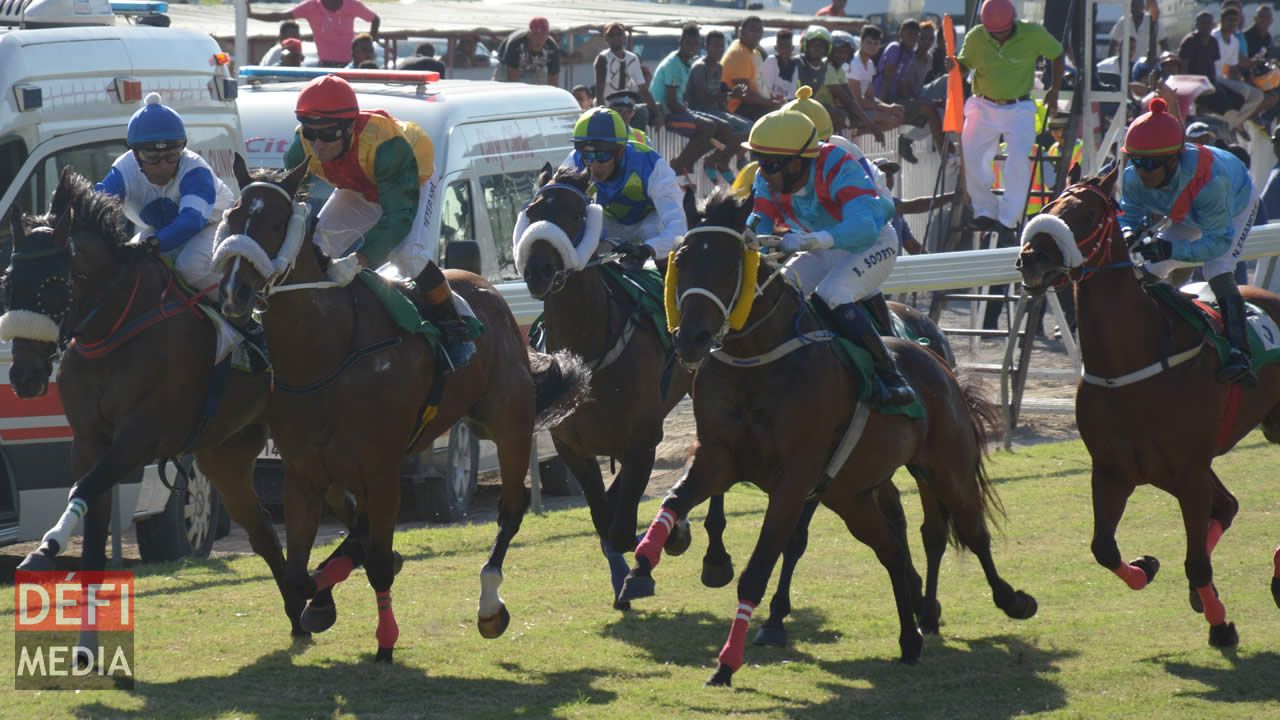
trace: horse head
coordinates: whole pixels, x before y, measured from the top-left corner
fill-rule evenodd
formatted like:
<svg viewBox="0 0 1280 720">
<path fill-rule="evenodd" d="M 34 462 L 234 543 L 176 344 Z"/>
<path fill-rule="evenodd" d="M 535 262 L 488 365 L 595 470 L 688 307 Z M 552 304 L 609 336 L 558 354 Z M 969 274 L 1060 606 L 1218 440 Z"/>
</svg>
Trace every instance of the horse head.
<svg viewBox="0 0 1280 720">
<path fill-rule="evenodd" d="M 222 275 L 220 286 L 222 313 L 231 320 L 247 318 L 257 302 L 264 299 L 291 269 L 301 248 L 308 212 L 308 206 L 297 198 L 299 188 L 308 171 L 308 159 L 286 172 L 262 169 L 250 173 L 238 155 L 234 165 L 241 192 L 238 202 L 227 211 L 218 229 L 213 264 L 214 270 Z"/>
<path fill-rule="evenodd" d="M 599 247 L 604 211 L 586 195 L 590 179 L 586 172 L 564 167 L 553 172 L 549 163 L 538 177 L 538 189 L 530 202 L 521 212 L 513 233 L 517 268 L 521 273 L 531 296 L 541 300 L 561 289 L 569 275 L 584 268 Z"/>
<path fill-rule="evenodd" d="M 12 254 L 3 278 L 3 302 L 6 312 L 0 319 L 0 339 L 12 341 L 11 385 L 18 397 L 29 398 L 45 395 L 60 342 L 75 336 L 79 326 L 93 318 L 95 309 L 112 287 L 123 264 L 128 264 L 123 210 L 118 199 L 95 191 L 91 182 L 65 167 L 51 201 L 52 212 L 42 217 L 24 216 L 15 205 L 9 219 L 13 240 Z"/>
<path fill-rule="evenodd" d="M 731 192 L 719 190 L 709 197 L 701 214 L 703 219 L 680 240 L 668 273 L 668 320 L 671 325 L 676 352 L 684 366 L 694 369 L 704 362 L 712 348 L 722 340 L 735 322 L 733 318 L 743 309 L 743 298 L 752 299 L 756 290 L 753 272 L 747 273 L 748 254 L 759 257 L 757 250 L 745 238 L 743 233 L 752 204 L 749 200 L 734 197 Z M 735 321 L 740 326 L 745 317 Z"/>
<path fill-rule="evenodd" d="M 1112 198 L 1119 171 L 1114 169 L 1104 176 L 1096 176 L 1070 186 L 1038 215 L 1026 224 L 1022 237 L 1022 248 L 1016 266 L 1021 273 L 1024 287 L 1032 294 L 1040 294 L 1051 288 L 1058 288 L 1070 280 L 1080 278 L 1077 272 L 1098 269 L 1097 260 L 1111 254 L 1115 222 L 1114 204 Z"/>
</svg>

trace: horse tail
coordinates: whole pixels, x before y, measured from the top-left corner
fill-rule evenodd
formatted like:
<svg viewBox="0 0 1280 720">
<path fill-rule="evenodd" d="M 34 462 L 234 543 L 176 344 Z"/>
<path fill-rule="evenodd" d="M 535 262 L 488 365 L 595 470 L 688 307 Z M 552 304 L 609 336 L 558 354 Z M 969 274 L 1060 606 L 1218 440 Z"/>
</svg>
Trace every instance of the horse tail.
<svg viewBox="0 0 1280 720">
<path fill-rule="evenodd" d="M 579 356 L 563 350 L 548 354 L 529 350 L 532 377 L 535 387 L 535 423 L 538 430 L 552 428 L 562 421 L 587 398 L 592 371 Z"/>
<path fill-rule="evenodd" d="M 989 440 L 1000 432 L 1003 424 L 1003 415 L 1000 406 L 987 396 L 981 379 L 973 371 L 961 370 L 956 373 L 957 382 L 967 404 L 975 442 L 979 451 L 975 472 L 982 499 L 984 515 L 991 519 L 1003 519 L 1007 515 L 991 481 L 985 465 Z"/>
</svg>

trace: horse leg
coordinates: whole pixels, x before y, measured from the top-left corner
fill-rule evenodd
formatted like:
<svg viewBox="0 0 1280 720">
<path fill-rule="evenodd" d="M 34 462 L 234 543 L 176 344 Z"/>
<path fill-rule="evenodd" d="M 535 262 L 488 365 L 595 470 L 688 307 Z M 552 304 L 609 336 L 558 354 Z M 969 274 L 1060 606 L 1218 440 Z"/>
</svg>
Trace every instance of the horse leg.
<svg viewBox="0 0 1280 720">
<path fill-rule="evenodd" d="M 307 600 L 314 596 L 317 591 L 315 583 L 308 571 L 310 554 L 314 543 L 319 522 L 321 506 L 320 499 L 306 490 L 298 476 L 298 472 L 285 465 L 283 494 L 287 552 L 285 567 L 286 612 L 295 623 L 292 633 L 296 639 L 309 638 L 311 634 L 299 625 Z"/>
<path fill-rule="evenodd" d="M 113 500 L 111 493 L 102 493 L 89 504 L 84 520 L 84 530 L 82 539 L 81 572 L 99 572 L 106 569 L 106 555 L 105 544 L 108 537 Z M 81 668 L 93 668 L 100 659 L 96 654 L 96 650 L 99 646 L 97 626 L 82 624 L 78 634 L 77 646 L 74 656 L 75 666 Z M 88 617 L 87 608 L 81 606 L 80 611 L 80 618 Z"/>
<path fill-rule="evenodd" d="M 499 530 L 489 558 L 481 573 L 481 590 L 478 614 L 478 629 L 483 638 L 492 639 L 502 636 L 510 621 L 510 615 L 498 592 L 503 579 L 502 566 L 510 543 L 520 529 L 523 517 L 530 503 L 530 493 L 525 487 L 524 483 L 531 451 L 530 423 L 499 437 L 498 456 L 502 485 L 498 511 Z"/>
<path fill-rule="evenodd" d="M 706 587 L 717 588 L 726 586 L 735 576 L 732 559 L 723 543 L 723 534 L 727 524 L 724 509 L 724 494 L 718 494 L 710 498 L 708 511 L 703 524 L 708 537 L 708 546 L 703 559 L 701 581 Z"/>
<path fill-rule="evenodd" d="M 369 540 L 366 562 L 366 574 L 375 594 L 378 617 L 376 632 L 377 649 L 374 662 L 387 663 L 393 662 L 393 651 L 399 635 L 398 625 L 392 607 L 391 588 L 395 578 L 393 545 L 394 531 L 400 508 L 400 498 L 398 468 L 393 467 L 390 471 L 374 475 L 374 491 L 366 494 L 366 501 L 369 523 Z"/>
<path fill-rule="evenodd" d="M 941 562 L 947 546 L 949 527 L 949 511 L 937 496 L 931 485 L 928 472 L 922 466 L 908 466 L 908 470 L 916 480 L 923 510 L 923 519 L 920 532 L 926 555 L 926 575 L 923 599 L 918 614 L 920 628 L 923 634 L 939 634 L 942 609 L 937 597 Z"/>
<path fill-rule="evenodd" d="M 1214 550 L 1221 537 L 1230 526 L 1239 509 L 1238 500 L 1230 493 L 1217 475 L 1210 469 L 1209 471 L 1213 487 L 1213 496 L 1206 540 L 1206 553 L 1211 557 Z M 1204 607 L 1196 588 L 1192 585 L 1189 589 L 1189 602 L 1194 612 L 1200 614 L 1204 612 Z"/>
<path fill-rule="evenodd" d="M 718 668 L 706 684 L 713 686 L 730 686 L 733 675 L 744 662 L 746 633 L 754 610 L 762 599 L 769 578 L 780 554 L 795 534 L 806 509 L 805 492 L 802 488 L 779 483 L 777 489 L 770 496 L 757 544 L 738 583 L 738 603 L 728 637 L 718 656 Z M 810 477 L 808 475 L 797 473 L 797 477 Z"/>
<path fill-rule="evenodd" d="M 1094 531 L 1091 543 L 1091 550 L 1097 562 L 1119 577 L 1133 590 L 1141 590 L 1154 580 L 1160 567 L 1158 559 L 1152 556 L 1144 556 L 1130 563 L 1122 561 L 1115 534 L 1129 498 L 1134 489 L 1133 485 L 1116 479 L 1107 471 L 1095 465 L 1092 472 L 1092 501 L 1094 513 Z"/>
<path fill-rule="evenodd" d="M 553 433 L 553 440 L 559 456 L 578 482 L 589 508 L 593 525 L 598 536 L 601 550 L 609 565 L 613 598 L 615 603 L 623 581 L 630 569 L 624 556 L 610 549 L 606 540 L 609 532 L 611 510 L 609 500 L 606 495 L 598 463 L 594 457 L 580 455 L 560 441 L 556 441 Z"/>
<path fill-rule="evenodd" d="M 1212 580 L 1213 574 L 1208 543 L 1210 536 L 1209 498 L 1205 497 L 1207 492 L 1184 493 L 1178 497 L 1183 516 L 1187 543 L 1185 570 L 1190 585 L 1198 593 L 1203 609 L 1203 615 L 1210 625 L 1209 644 L 1216 647 L 1233 647 L 1238 644 L 1238 634 L 1233 623 L 1227 622 L 1225 607 L 1219 598 Z"/>
<path fill-rule="evenodd" d="M 890 531 L 905 557 L 908 584 L 911 594 L 911 602 L 917 616 L 924 614 L 925 601 L 922 589 L 922 581 L 914 566 L 907 534 L 907 523 L 899 492 L 890 475 L 883 480 L 873 491 L 873 496 L 883 515 Z"/>
<path fill-rule="evenodd" d="M 814 498 L 806 500 L 799 522 L 783 550 L 783 563 L 778 584 L 770 604 L 768 618 L 755 637 L 752 643 L 758 646 L 785 647 L 788 643 L 788 636 L 783 621 L 791 613 L 790 586 L 795 569 L 807 546 L 809 525 L 818 505 L 818 500 Z"/>
</svg>

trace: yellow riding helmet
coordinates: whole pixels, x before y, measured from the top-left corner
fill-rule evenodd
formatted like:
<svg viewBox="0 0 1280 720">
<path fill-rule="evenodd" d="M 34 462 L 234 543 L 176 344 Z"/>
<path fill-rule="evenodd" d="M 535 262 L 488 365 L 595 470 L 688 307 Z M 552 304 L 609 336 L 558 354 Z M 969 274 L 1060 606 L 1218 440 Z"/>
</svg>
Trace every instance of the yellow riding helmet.
<svg viewBox="0 0 1280 720">
<path fill-rule="evenodd" d="M 753 152 L 767 155 L 815 158 L 819 151 L 819 143 L 814 123 L 804 114 L 796 111 L 783 109 L 771 112 L 761 117 L 751 129 L 748 140 L 741 146 Z"/>
<path fill-rule="evenodd" d="M 785 111 L 796 111 L 806 115 L 815 126 L 818 140 L 824 142 L 828 140 L 833 134 L 833 124 L 829 113 L 821 103 L 812 99 L 813 89 L 805 85 L 798 88 L 795 94 L 795 99 L 783 105 L 781 109 Z"/>
</svg>

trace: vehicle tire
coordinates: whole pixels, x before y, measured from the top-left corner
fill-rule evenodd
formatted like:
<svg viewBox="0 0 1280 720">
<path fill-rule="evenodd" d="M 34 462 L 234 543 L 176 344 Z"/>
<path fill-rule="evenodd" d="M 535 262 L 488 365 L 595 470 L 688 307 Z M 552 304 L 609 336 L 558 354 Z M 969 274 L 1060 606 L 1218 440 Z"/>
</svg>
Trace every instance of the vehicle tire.
<svg viewBox="0 0 1280 720">
<path fill-rule="evenodd" d="M 163 511 L 156 515 L 137 522 L 136 531 L 140 554 L 144 562 L 162 562 L 176 560 L 187 556 L 207 557 L 215 541 L 217 517 L 222 512 L 220 499 L 206 476 L 200 472 L 192 457 L 186 456 L 179 460 L 187 471 L 187 477 L 172 470 L 173 489 Z"/>
<path fill-rule="evenodd" d="M 576 479 L 559 456 L 539 463 L 542 494 L 553 496 L 582 496 L 582 490 Z"/>
<path fill-rule="evenodd" d="M 448 523 L 459 522 L 467 516 L 470 503 L 476 489 L 479 465 L 479 438 L 465 422 L 459 422 L 450 430 L 446 462 L 442 477 L 429 477 L 425 479 L 428 495 L 430 515 L 434 522 Z"/>
</svg>

